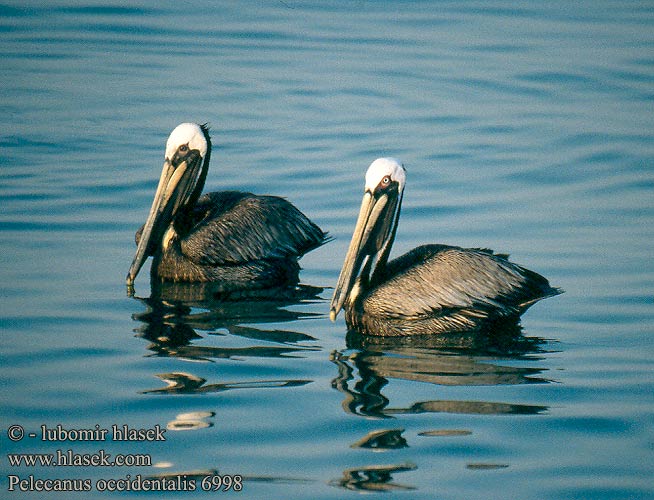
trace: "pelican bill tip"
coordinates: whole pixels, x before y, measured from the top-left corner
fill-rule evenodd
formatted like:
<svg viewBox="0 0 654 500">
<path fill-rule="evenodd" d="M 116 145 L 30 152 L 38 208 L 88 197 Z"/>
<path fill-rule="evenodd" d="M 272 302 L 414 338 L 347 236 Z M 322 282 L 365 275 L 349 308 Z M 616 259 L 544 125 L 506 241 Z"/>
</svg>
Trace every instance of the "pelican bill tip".
<svg viewBox="0 0 654 500">
<path fill-rule="evenodd" d="M 335 322 L 338 314 L 336 310 L 335 309 L 331 309 L 330 312 L 330 316 L 329 316 L 331 321 L 334 322 Z"/>
</svg>

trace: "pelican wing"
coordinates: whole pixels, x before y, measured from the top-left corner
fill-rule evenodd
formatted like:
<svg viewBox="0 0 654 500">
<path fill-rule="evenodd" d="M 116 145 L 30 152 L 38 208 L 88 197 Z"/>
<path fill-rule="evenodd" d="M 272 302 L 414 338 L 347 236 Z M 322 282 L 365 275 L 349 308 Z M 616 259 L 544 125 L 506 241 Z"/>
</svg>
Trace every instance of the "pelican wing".
<svg viewBox="0 0 654 500">
<path fill-rule="evenodd" d="M 388 263 L 384 282 L 378 286 L 365 298 L 364 309 L 369 313 L 390 317 L 405 318 L 446 315 L 458 311 L 464 311 L 468 314 L 482 317 L 490 314 L 509 315 L 516 313 L 545 296 L 557 293 L 542 276 L 509 262 L 505 255 L 497 255 L 487 249 L 466 249 L 441 245 L 424 245 Z"/>
<path fill-rule="evenodd" d="M 264 259 L 298 257 L 325 242 L 327 235 L 289 202 L 282 198 L 271 196 L 258 196 L 248 193 L 228 191 L 204 194 L 199 200 L 191 216 L 191 220 L 186 223 L 192 228 L 181 241 L 182 254 L 199 265 L 234 265 Z"/>
</svg>

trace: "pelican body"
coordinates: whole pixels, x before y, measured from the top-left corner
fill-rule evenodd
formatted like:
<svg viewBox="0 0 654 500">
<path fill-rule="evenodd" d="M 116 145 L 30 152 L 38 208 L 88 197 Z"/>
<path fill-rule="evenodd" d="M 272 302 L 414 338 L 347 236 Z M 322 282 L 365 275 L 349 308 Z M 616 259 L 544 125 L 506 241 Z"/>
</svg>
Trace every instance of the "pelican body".
<svg viewBox="0 0 654 500">
<path fill-rule="evenodd" d="M 354 329 L 369 335 L 400 336 L 472 331 L 497 320 L 518 318 L 531 305 L 543 298 L 561 293 L 560 289 L 552 288 L 544 277 L 509 261 L 506 255 L 496 254 L 487 249 L 467 248 L 437 244 L 420 246 L 389 262 L 388 258 L 396 233 L 405 183 L 405 167 L 395 158 L 380 158 L 371 164 L 366 174 L 364 195 L 354 232 L 332 299 L 330 315 L 333 322 L 341 309 L 345 309 L 346 322 Z"/>
<path fill-rule="evenodd" d="M 176 282 L 213 282 L 217 293 L 251 290 L 261 290 L 297 284 L 299 269 L 298 259 L 307 252 L 323 244 L 327 238 L 326 234 L 287 200 L 274 196 L 260 196 L 244 192 L 230 191 L 201 194 L 206 179 L 211 151 L 211 142 L 207 126 L 185 122 L 174 129 L 167 141 L 163 169 L 146 224 L 136 234 L 137 251 L 125 280 L 130 287 L 148 256 L 153 256 L 151 271 L 153 279 Z"/>
</svg>

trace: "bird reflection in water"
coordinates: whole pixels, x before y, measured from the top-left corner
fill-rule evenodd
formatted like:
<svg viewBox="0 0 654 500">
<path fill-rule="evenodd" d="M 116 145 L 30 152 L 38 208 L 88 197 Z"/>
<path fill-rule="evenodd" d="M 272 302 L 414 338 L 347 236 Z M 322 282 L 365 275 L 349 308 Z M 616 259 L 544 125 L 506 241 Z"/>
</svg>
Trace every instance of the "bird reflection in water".
<svg viewBox="0 0 654 500">
<path fill-rule="evenodd" d="M 520 325 L 515 322 L 501 325 L 496 324 L 493 329 L 480 332 L 419 336 L 409 338 L 365 337 L 356 332 L 350 332 L 347 337 L 347 350 L 332 352 L 331 359 L 338 369 L 338 374 L 332 381 L 332 387 L 344 395 L 342 406 L 345 412 L 366 417 L 391 418 L 395 415 L 434 412 L 477 414 L 539 414 L 548 410 L 547 406 L 515 404 L 501 402 L 444 400 L 418 401 L 406 407 L 393 407 L 390 400 L 382 391 L 392 379 L 428 383 L 447 386 L 464 386 L 538 384 L 551 382 L 543 374 L 547 369 L 538 367 L 513 366 L 515 360 L 537 361 L 544 352 L 544 339 L 523 336 Z"/>
<path fill-rule="evenodd" d="M 408 446 L 406 439 L 402 435 L 405 429 L 381 429 L 383 430 L 372 431 L 352 445 L 351 448 L 358 448 L 369 449 L 375 451 L 383 451 L 404 448 Z"/>
<path fill-rule="evenodd" d="M 274 358 L 302 356 L 303 352 L 319 350 L 314 337 L 301 332 L 256 328 L 259 324 L 288 322 L 312 317 L 317 314 L 289 310 L 287 306 L 317 300 L 322 288 L 297 286 L 293 295 L 280 296 L 275 300 L 236 301 L 230 302 L 216 299 L 210 283 L 153 283 L 151 296 L 147 298 L 135 298 L 146 305 L 146 311 L 133 314 L 133 319 L 142 325 L 136 329 L 137 335 L 149 341 L 147 348 L 153 356 L 177 358 L 194 361 L 212 362 L 217 359 Z M 147 394 L 179 394 L 212 393 L 245 388 L 275 388 L 301 386 L 312 381 L 291 379 L 274 380 L 232 381 L 221 383 L 207 383 L 207 379 L 182 371 L 155 375 L 167 384 L 165 387 L 143 391 Z M 240 346 L 196 345 L 197 341 L 205 337 L 197 331 L 208 332 L 211 338 L 227 342 L 245 344 Z"/>
<path fill-rule="evenodd" d="M 379 465 L 348 469 L 343 472 L 343 477 L 330 482 L 331 485 L 354 491 L 370 492 L 377 491 L 393 491 L 414 490 L 416 487 L 403 485 L 393 482 L 393 474 L 403 472 L 415 470 L 417 466 L 411 463 L 406 463 L 395 465 Z"/>
<path fill-rule="evenodd" d="M 269 380 L 245 382 L 219 383 L 205 385 L 206 379 L 182 372 L 172 372 L 174 373 L 158 374 L 157 377 L 166 382 L 167 387 L 156 389 L 142 391 L 143 394 L 170 394 L 174 393 L 181 394 L 197 393 L 220 392 L 236 389 L 271 388 L 301 386 L 311 382 L 310 380 Z"/>
<path fill-rule="evenodd" d="M 215 299 L 209 283 L 153 283 L 151 296 L 147 298 L 136 298 L 147 306 L 146 311 L 134 314 L 133 319 L 144 324 L 136 329 L 137 335 L 151 342 L 148 349 L 158 356 L 183 358 L 198 361 L 207 361 L 218 358 L 249 357 L 274 357 L 291 356 L 307 350 L 317 350 L 316 346 L 306 344 L 316 342 L 315 338 L 307 334 L 293 331 L 261 329 L 251 325 L 266 323 L 283 323 L 318 316 L 314 313 L 291 311 L 286 306 L 317 300 L 322 288 L 305 286 L 298 289 L 294 296 L 281 297 L 275 300 L 239 301 L 229 302 Z M 263 340 L 267 344 L 274 343 L 279 345 L 250 345 L 243 347 L 219 347 L 194 345 L 194 341 L 203 338 L 197 330 L 209 332 L 215 337 L 231 335 L 252 340 Z"/>
</svg>

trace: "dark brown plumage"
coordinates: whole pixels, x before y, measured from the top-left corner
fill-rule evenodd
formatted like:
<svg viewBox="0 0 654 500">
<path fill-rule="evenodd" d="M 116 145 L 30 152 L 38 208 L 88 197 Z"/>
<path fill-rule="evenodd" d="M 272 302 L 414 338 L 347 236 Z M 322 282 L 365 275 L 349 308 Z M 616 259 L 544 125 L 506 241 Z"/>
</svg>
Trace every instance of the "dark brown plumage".
<svg viewBox="0 0 654 500">
<path fill-rule="evenodd" d="M 471 330 L 496 320 L 518 317 L 530 306 L 537 301 L 560 292 L 550 286 L 547 280 L 540 275 L 508 261 L 505 255 L 497 255 L 486 249 L 470 249 L 435 244 L 418 247 L 388 263 L 379 274 L 378 280 L 357 298 L 355 303 L 346 308 L 346 318 L 349 324 L 361 330 L 387 336 L 436 334 Z M 401 293 L 405 290 L 412 293 Z"/>
<path fill-rule="evenodd" d="M 178 282 L 209 281 L 218 282 L 224 286 L 213 289 L 225 291 L 233 289 L 262 288 L 266 286 L 297 283 L 299 270 L 298 257 L 324 243 L 325 235 L 298 210 L 284 199 L 273 196 L 259 196 L 244 192 L 226 191 L 205 194 L 178 225 L 178 238 L 172 241 L 166 251 L 155 253 L 153 266 L 159 279 Z"/>
</svg>

